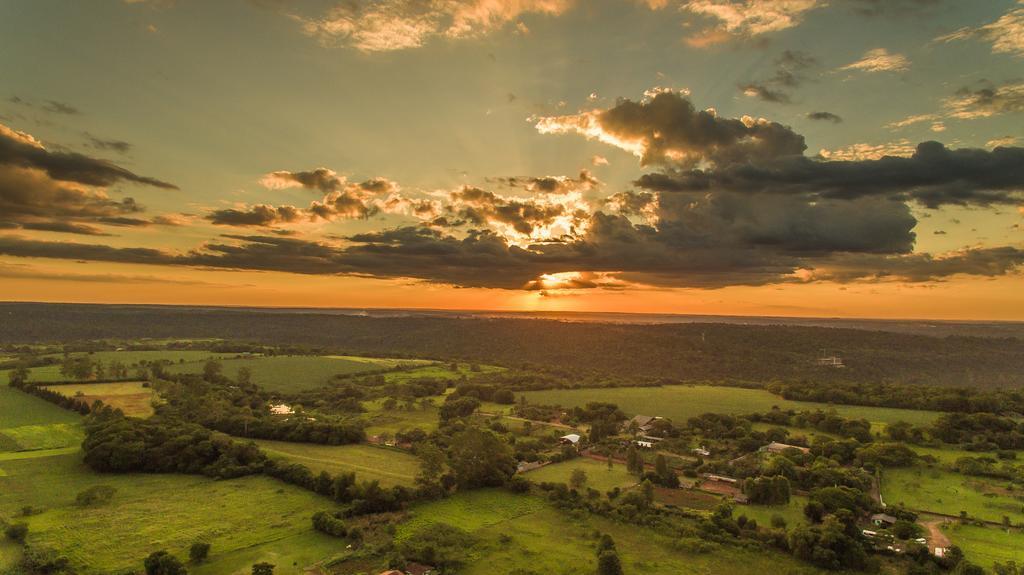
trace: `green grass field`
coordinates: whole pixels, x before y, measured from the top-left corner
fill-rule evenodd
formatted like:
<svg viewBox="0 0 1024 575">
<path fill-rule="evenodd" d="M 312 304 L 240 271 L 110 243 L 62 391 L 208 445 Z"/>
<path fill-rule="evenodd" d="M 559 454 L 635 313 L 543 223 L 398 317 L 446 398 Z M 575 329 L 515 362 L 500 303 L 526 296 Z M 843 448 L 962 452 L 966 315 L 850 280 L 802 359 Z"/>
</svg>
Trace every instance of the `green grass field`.
<svg viewBox="0 0 1024 575">
<path fill-rule="evenodd" d="M 212 543 L 210 561 L 189 571 L 197 574 L 248 573 L 252 562 L 266 560 L 277 565 L 276 574 L 300 574 L 308 565 L 342 551 L 344 543 L 311 530 L 310 517 L 315 510 L 332 508 L 333 503 L 310 492 L 261 476 L 219 481 L 197 476 L 167 475 L 104 475 L 93 473 L 80 462 L 78 453 L 72 454 L 0 462 L 5 473 L 0 478 L 0 516 L 13 517 L 27 504 L 43 511 L 26 519 L 30 526 L 29 544 L 53 547 L 69 557 L 79 573 L 87 575 L 141 568 L 143 558 L 154 550 L 165 549 L 185 559 L 188 547 L 198 539 Z M 74 504 L 75 495 L 87 487 L 103 484 L 117 489 L 114 499 L 107 504 L 82 510 Z"/>
<path fill-rule="evenodd" d="M 336 446 L 261 440 L 255 442 L 270 456 L 305 465 L 315 472 L 326 471 L 332 474 L 343 472 L 354 472 L 358 480 L 379 480 L 383 486 L 402 485 L 411 486 L 419 470 L 419 459 L 412 454 L 392 448 L 361 444 Z"/>
<path fill-rule="evenodd" d="M 58 448 L 78 445 L 82 441 L 81 419 L 78 414 L 61 408 L 42 399 L 9 387 L 3 384 L 0 388 L 0 455 L 9 452 Z"/>
<path fill-rule="evenodd" d="M 572 460 L 552 464 L 524 473 L 523 477 L 535 483 L 547 482 L 568 484 L 574 469 L 582 469 L 586 474 L 587 479 L 583 489 L 592 488 L 604 493 L 616 487 L 627 488 L 638 483 L 637 478 L 627 472 L 625 466 L 621 464 L 615 464 L 610 471 L 606 463 L 584 457 L 579 457 Z"/>
<path fill-rule="evenodd" d="M 934 467 L 915 466 L 911 468 L 886 470 L 882 477 L 882 493 L 886 504 L 904 504 L 911 509 L 957 516 L 962 511 L 966 511 L 970 516 L 990 521 L 1001 522 L 1004 515 L 1009 516 L 1014 523 L 1024 521 L 1024 502 L 1004 490 L 1002 486 L 1005 482 L 980 478 L 969 477 Z"/>
<path fill-rule="evenodd" d="M 835 409 L 840 415 L 850 418 L 863 418 L 875 424 L 885 424 L 901 421 L 920 425 L 929 423 L 939 416 L 937 412 L 789 401 L 762 390 L 712 386 L 666 386 L 662 387 L 635 387 L 591 389 L 559 389 L 525 392 L 521 394 L 531 403 L 542 404 L 557 404 L 566 407 L 582 406 L 591 401 L 601 401 L 615 403 L 628 415 L 640 414 L 660 416 L 683 423 L 689 418 L 705 413 L 740 414 L 769 411 L 775 406 L 784 409 L 808 410 L 821 409 Z"/>
<path fill-rule="evenodd" d="M 374 371 L 394 367 L 396 359 L 356 358 L 345 356 L 274 356 L 222 360 L 223 373 L 232 379 L 243 366 L 252 370 L 252 381 L 267 391 L 285 393 L 293 393 L 323 387 L 333 376 Z M 167 370 L 173 373 L 201 373 L 206 362 L 173 365 Z M 402 360 L 402 362 L 420 362 L 423 360 Z"/>
<path fill-rule="evenodd" d="M 770 527 L 772 517 L 777 515 L 786 520 L 787 528 L 806 523 L 803 508 L 809 502 L 806 496 L 793 495 L 787 505 L 761 505 L 755 504 L 735 505 L 733 513 L 734 518 L 744 514 L 750 519 L 755 519 L 760 527 Z"/>
<path fill-rule="evenodd" d="M 626 573 L 642 573 L 651 575 L 728 573 L 732 575 L 761 575 L 765 573 L 808 574 L 820 572 L 779 552 L 753 550 L 730 546 L 706 553 L 690 550 L 685 543 L 666 537 L 646 528 L 611 521 L 595 516 L 556 510 L 538 498 L 493 490 L 478 490 L 413 507 L 410 519 L 399 526 L 395 539 L 400 542 L 431 523 L 446 523 L 470 532 L 477 542 L 467 551 L 471 564 L 459 570 L 460 575 L 488 575 L 496 573 L 542 573 L 549 575 L 592 573 L 596 571 L 596 532 L 608 533 L 614 538 Z"/>
<path fill-rule="evenodd" d="M 435 406 L 443 403 L 443 397 L 433 397 L 434 405 L 423 408 L 417 406 L 409 411 L 401 407 L 388 410 L 383 407 L 384 399 L 363 402 L 363 406 L 367 411 L 359 416 L 366 424 L 366 433 L 370 436 L 378 435 L 383 433 L 394 434 L 399 431 L 418 428 L 429 433 L 437 429 L 439 421 L 438 416 L 439 409 Z"/>
<path fill-rule="evenodd" d="M 9 387 L 5 385 L 0 385 L 0 428 L 18 427 L 25 425 L 55 424 L 62 423 L 69 424 L 78 423 L 81 419 L 78 414 L 59 407 L 42 399 Z"/>
<path fill-rule="evenodd" d="M 993 452 L 985 452 L 969 451 L 950 446 L 945 446 L 936 448 L 932 447 L 925 447 L 914 445 L 907 445 L 913 450 L 921 456 L 929 455 L 935 457 L 937 461 L 940 465 L 947 466 L 955 464 L 956 460 L 962 457 L 969 457 L 973 458 L 986 457 L 997 459 L 997 455 Z M 1018 458 L 1024 460 L 1024 451 L 1017 451 Z"/>
<path fill-rule="evenodd" d="M 48 388 L 70 397 L 78 397 L 90 405 L 96 400 L 100 400 L 105 404 L 122 410 L 127 416 L 147 417 L 153 414 L 152 404 L 154 397 L 152 388 L 144 386 L 142 382 L 121 382 L 117 383 L 93 383 L 73 384 L 52 386 Z"/>
<path fill-rule="evenodd" d="M 128 367 L 130 375 L 134 375 L 133 367 L 144 361 L 150 362 L 160 360 L 170 361 L 176 364 L 181 362 L 197 364 L 200 370 L 203 363 L 210 358 L 234 357 L 238 354 L 231 354 L 215 353 L 207 351 L 175 350 L 158 350 L 156 351 L 105 351 L 95 352 L 91 354 L 75 353 L 71 356 L 78 356 L 87 355 L 95 361 L 108 365 L 112 362 L 117 361 Z M 29 369 L 30 375 L 29 382 L 43 382 L 62 381 L 68 379 L 60 371 L 60 363 L 56 365 L 42 366 Z M 7 376 L 9 372 L 5 372 L 2 378 L 3 384 L 8 382 Z M 47 356 L 54 358 L 59 362 L 62 356 L 58 354 Z"/>
<path fill-rule="evenodd" d="M 961 548 L 969 560 L 990 569 L 993 563 L 1005 563 L 1013 561 L 1020 565 L 1024 565 L 1024 532 L 1017 530 L 1009 532 L 1002 528 L 991 526 L 981 527 L 973 525 L 963 525 L 956 523 L 952 523 L 943 530 L 953 543 Z"/>
</svg>

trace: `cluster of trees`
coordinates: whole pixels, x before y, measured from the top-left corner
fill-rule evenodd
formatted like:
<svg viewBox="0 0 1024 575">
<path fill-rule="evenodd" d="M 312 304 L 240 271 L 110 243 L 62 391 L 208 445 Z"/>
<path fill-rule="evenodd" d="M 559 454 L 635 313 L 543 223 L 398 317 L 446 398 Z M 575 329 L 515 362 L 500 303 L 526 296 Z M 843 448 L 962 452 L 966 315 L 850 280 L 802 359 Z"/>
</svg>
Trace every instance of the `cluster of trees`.
<svg viewBox="0 0 1024 575">
<path fill-rule="evenodd" d="M 930 430 L 932 436 L 946 443 L 963 444 L 969 449 L 983 451 L 1024 449 L 1024 422 L 1007 417 L 1002 417 L 988 413 L 977 413 L 971 414 L 951 413 L 942 415 L 935 421 Z"/>
<path fill-rule="evenodd" d="M 833 410 L 799 411 L 774 409 L 764 413 L 755 413 L 745 417 L 753 422 L 763 422 L 778 425 L 813 429 L 845 437 L 852 437 L 863 443 L 872 442 L 871 423 L 864 419 L 849 419 L 841 416 Z"/>
<path fill-rule="evenodd" d="M 39 386 L 28 382 L 18 374 L 13 374 L 9 381 L 9 385 L 24 392 L 31 394 L 69 410 L 78 412 L 83 415 L 89 414 L 94 408 L 98 409 L 102 407 L 102 403 L 97 401 L 91 406 L 81 399 L 64 395 L 56 391 Z"/>
<path fill-rule="evenodd" d="M 1022 384 L 1006 382 L 1005 389 L 991 389 L 992 385 L 965 386 L 971 378 L 966 378 L 955 387 L 932 385 L 921 383 L 911 385 L 881 382 L 831 382 L 824 386 L 819 378 L 804 380 L 773 381 L 766 386 L 768 390 L 790 400 L 809 401 L 851 405 L 858 405 L 968 413 L 1000 413 L 1007 412 L 1024 413 L 1024 395 L 1017 389 L 1011 388 Z"/>
<path fill-rule="evenodd" d="M 323 511 L 318 511 L 312 517 L 312 525 L 316 530 L 334 537 L 343 538 L 347 536 L 349 532 L 348 527 L 344 520 L 333 512 Z"/>
<path fill-rule="evenodd" d="M 262 472 L 267 462 L 266 456 L 252 443 L 241 443 L 226 436 L 217 434 L 201 426 L 158 416 L 148 419 L 126 418 L 106 408 L 90 415 L 86 423 L 86 436 L 82 445 L 85 463 L 97 471 L 122 473 L 133 472 L 201 474 L 221 478 L 237 477 Z"/>
<path fill-rule="evenodd" d="M 462 397 L 470 397 L 475 398 L 481 401 L 487 401 L 501 404 L 510 405 L 515 402 L 515 397 L 513 391 L 508 388 L 490 384 L 474 383 L 462 383 L 457 385 L 452 395 L 457 398 Z"/>
<path fill-rule="evenodd" d="M 743 483 L 743 493 L 747 496 L 750 503 L 772 505 L 788 504 L 791 496 L 790 480 L 781 474 L 773 476 L 763 476 L 747 479 Z"/>
<path fill-rule="evenodd" d="M 294 463 L 281 463 L 270 459 L 262 470 L 264 474 L 315 492 L 340 503 L 349 505 L 347 512 L 351 515 L 361 515 L 399 510 L 408 502 L 423 495 L 402 486 L 382 487 L 378 480 L 364 481 L 357 481 L 354 473 L 343 472 L 333 476 L 325 471 L 315 475 L 307 466 Z"/>
<path fill-rule="evenodd" d="M 247 370 L 240 370 L 235 382 L 222 375 L 219 362 L 211 361 L 206 364 L 203 375 L 193 374 L 168 375 L 166 381 L 160 384 L 160 392 L 165 401 L 158 409 L 159 413 L 174 416 L 216 430 L 236 436 L 286 441 L 337 445 L 363 442 L 367 438 L 362 425 L 357 419 L 320 415 L 316 418 L 299 415 L 284 418 L 271 416 L 269 397 L 249 381 Z"/>
</svg>

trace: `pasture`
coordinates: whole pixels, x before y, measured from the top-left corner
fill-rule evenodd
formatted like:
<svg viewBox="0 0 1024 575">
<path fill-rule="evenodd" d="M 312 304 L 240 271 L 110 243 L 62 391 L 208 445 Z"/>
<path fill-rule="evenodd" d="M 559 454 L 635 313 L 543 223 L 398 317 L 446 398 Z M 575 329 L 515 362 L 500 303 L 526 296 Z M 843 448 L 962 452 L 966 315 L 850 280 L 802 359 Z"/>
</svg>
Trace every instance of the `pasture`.
<svg viewBox="0 0 1024 575">
<path fill-rule="evenodd" d="M 82 433 L 80 428 L 81 418 L 77 413 L 65 410 L 42 399 L 3 385 L 0 389 L 0 456 L 6 452 L 51 449 L 78 445 L 82 439 Z"/>
<path fill-rule="evenodd" d="M 304 567 L 342 550 L 339 541 L 312 531 L 309 518 L 315 510 L 332 508 L 333 502 L 309 492 L 262 476 L 218 481 L 199 476 L 139 474 L 117 475 L 94 473 L 82 464 L 77 453 L 2 462 L 6 474 L 0 477 L 0 516 L 13 518 L 24 505 L 42 511 L 25 519 L 30 525 L 29 544 L 54 548 L 69 558 L 76 571 L 85 575 L 140 570 L 144 556 L 163 548 L 185 559 L 190 545 L 197 540 L 212 543 L 209 561 L 190 569 L 190 573 L 247 573 L 252 562 L 267 560 L 277 565 L 276 573 L 301 574 Z M 85 509 L 74 504 L 76 493 L 94 485 L 109 485 L 117 490 L 111 502 Z"/>
<path fill-rule="evenodd" d="M 571 460 L 551 464 L 523 473 L 523 477 L 535 483 L 551 482 L 568 484 L 575 469 L 582 469 L 587 477 L 582 489 L 592 488 L 604 493 L 618 487 L 624 489 L 635 485 L 639 482 L 636 477 L 627 472 L 624 464 L 616 463 L 610 471 L 605 462 L 583 457 L 578 457 Z"/>
<path fill-rule="evenodd" d="M 255 440 L 257 444 L 269 456 L 304 465 L 316 473 L 326 471 L 333 475 L 343 472 L 354 472 L 358 481 L 367 480 L 378 480 L 384 486 L 402 485 L 411 486 L 419 470 L 419 459 L 410 453 L 393 448 L 362 444 L 337 446 L 262 440 Z"/>
<path fill-rule="evenodd" d="M 88 383 L 59 385 L 46 387 L 68 397 L 76 397 L 91 406 L 94 401 L 99 400 L 110 407 L 120 409 L 128 416 L 147 417 L 153 414 L 153 401 L 156 397 L 152 389 L 141 382 L 120 382 L 116 383 Z"/>
<path fill-rule="evenodd" d="M 385 399 L 380 399 L 363 402 L 363 407 L 367 410 L 359 417 L 365 422 L 367 435 L 394 434 L 400 431 L 417 428 L 429 433 L 437 429 L 438 425 L 438 407 L 443 401 L 443 397 L 438 398 L 431 398 L 434 404 L 422 407 L 417 405 L 409 410 L 402 406 L 391 409 L 385 409 L 383 405 Z"/>
<path fill-rule="evenodd" d="M 984 527 L 953 522 L 942 529 L 953 543 L 961 548 L 968 559 L 988 569 L 995 563 L 1006 563 L 1012 561 L 1024 566 L 1024 533 L 1019 529 L 1008 531 L 1000 527 L 990 526 Z"/>
<path fill-rule="evenodd" d="M 1015 494 L 1003 488 L 1004 481 L 966 476 L 934 467 L 916 466 L 909 468 L 887 470 L 883 473 L 881 486 L 884 499 L 887 504 L 903 504 L 911 509 L 955 516 L 965 510 L 971 517 L 1001 523 L 1003 516 L 1009 516 L 1014 523 L 1024 521 L 1024 504 Z"/>
<path fill-rule="evenodd" d="M 166 361 L 174 364 L 189 363 L 198 365 L 200 370 L 207 359 L 234 357 L 238 354 L 215 353 L 199 350 L 156 350 L 154 351 L 101 351 L 90 353 L 72 353 L 72 357 L 88 356 L 95 362 L 100 362 L 106 366 L 113 362 L 119 362 L 128 367 L 130 374 L 134 376 L 135 368 L 143 362 Z M 60 363 L 62 356 L 58 354 L 46 356 L 55 360 L 57 364 L 30 368 L 28 382 L 54 382 L 69 379 L 60 373 L 61 367 Z M 9 371 L 4 374 L 3 383 L 8 383 Z"/>
<path fill-rule="evenodd" d="M 391 359 L 361 358 L 354 358 L 347 356 L 271 356 L 265 357 L 234 358 L 221 360 L 223 374 L 232 379 L 242 367 L 250 369 L 252 373 L 252 381 L 266 391 L 282 393 L 295 393 L 324 386 L 335 376 L 368 372 L 394 367 L 396 360 Z M 202 373 L 205 362 L 172 365 L 167 370 L 172 373 Z M 411 362 L 417 362 L 423 360 L 407 360 Z"/>
<path fill-rule="evenodd" d="M 817 573 L 821 572 L 779 552 L 750 550 L 737 546 L 727 548 L 701 542 L 667 537 L 647 528 L 612 521 L 585 513 L 556 510 L 539 498 L 496 490 L 479 490 L 416 506 L 410 512 L 410 519 L 398 526 L 395 538 L 399 543 L 430 524 L 445 523 L 469 532 L 476 542 L 465 551 L 470 564 L 459 570 L 459 574 L 474 575 L 521 572 L 564 575 L 595 572 L 596 568 L 596 533 L 609 533 L 614 539 L 626 573 L 644 573 L 761 575 L 765 573 Z"/>
<path fill-rule="evenodd" d="M 763 505 L 757 504 L 735 505 L 733 512 L 734 518 L 744 514 L 750 519 L 755 519 L 760 527 L 771 527 L 772 516 L 781 516 L 786 522 L 787 528 L 807 523 L 802 509 L 808 502 L 807 496 L 793 495 L 787 505 Z"/>
<path fill-rule="evenodd" d="M 677 422 L 683 422 L 692 417 L 706 413 L 743 414 L 768 411 L 775 407 L 798 410 L 834 409 L 839 415 L 849 418 L 866 419 L 876 427 L 899 421 L 920 425 L 928 424 L 939 416 L 939 412 L 790 401 L 774 395 L 765 390 L 712 386 L 696 386 L 677 385 L 658 387 L 585 388 L 530 391 L 521 393 L 529 403 L 559 405 L 572 408 L 596 401 L 615 403 L 629 416 L 640 414 L 661 416 Z"/>
</svg>

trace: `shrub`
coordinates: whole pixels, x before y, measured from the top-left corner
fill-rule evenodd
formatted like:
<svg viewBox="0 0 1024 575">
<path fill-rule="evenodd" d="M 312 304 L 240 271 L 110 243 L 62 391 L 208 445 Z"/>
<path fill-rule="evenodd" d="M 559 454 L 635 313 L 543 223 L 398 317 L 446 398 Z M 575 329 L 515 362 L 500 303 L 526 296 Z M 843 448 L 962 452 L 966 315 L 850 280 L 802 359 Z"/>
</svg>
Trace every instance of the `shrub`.
<svg viewBox="0 0 1024 575">
<path fill-rule="evenodd" d="M 319 511 L 312 516 L 312 521 L 314 529 L 329 535 L 340 538 L 348 535 L 348 529 L 345 523 L 340 519 L 332 514 L 325 511 Z"/>
<path fill-rule="evenodd" d="M 27 523 L 14 523 L 7 526 L 5 530 L 5 536 L 9 539 L 18 543 L 24 543 L 29 529 Z"/>
<path fill-rule="evenodd" d="M 196 542 L 191 545 L 189 552 L 189 558 L 191 562 L 196 563 L 200 562 L 206 559 L 209 553 L 211 547 L 211 543 L 201 542 Z"/>
<path fill-rule="evenodd" d="M 108 502 L 112 499 L 117 490 L 114 487 L 106 485 L 97 485 L 86 489 L 76 495 L 76 503 L 81 506 L 87 506 L 96 505 Z"/>
</svg>

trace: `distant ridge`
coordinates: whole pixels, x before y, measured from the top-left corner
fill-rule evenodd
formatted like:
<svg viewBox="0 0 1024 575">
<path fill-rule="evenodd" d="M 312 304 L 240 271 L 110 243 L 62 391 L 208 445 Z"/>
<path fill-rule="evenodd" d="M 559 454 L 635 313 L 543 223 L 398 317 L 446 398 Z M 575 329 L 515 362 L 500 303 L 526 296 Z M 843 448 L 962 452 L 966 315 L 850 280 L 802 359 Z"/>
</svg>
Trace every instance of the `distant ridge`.
<svg viewBox="0 0 1024 575">
<path fill-rule="evenodd" d="M 917 319 L 899 319 L 716 315 L 656 313 L 550 311 L 460 310 L 420 308 L 351 308 L 228 306 L 153 304 L 120 304 L 25 302 L 0 302 L 0 307 L 35 305 L 44 306 L 105 307 L 113 309 L 171 309 L 183 311 L 218 311 L 281 314 L 313 314 L 381 318 L 426 317 L 457 319 L 509 319 L 637 325 L 676 324 L 719 324 L 769 326 L 775 325 L 841 328 L 935 336 L 1012 337 L 1024 338 L 1024 322 L 1015 321 Z"/>
</svg>

